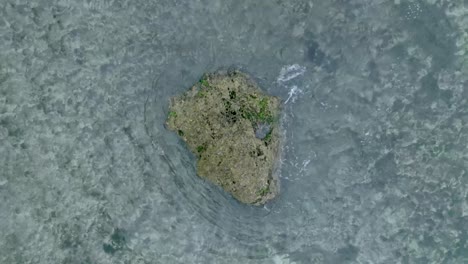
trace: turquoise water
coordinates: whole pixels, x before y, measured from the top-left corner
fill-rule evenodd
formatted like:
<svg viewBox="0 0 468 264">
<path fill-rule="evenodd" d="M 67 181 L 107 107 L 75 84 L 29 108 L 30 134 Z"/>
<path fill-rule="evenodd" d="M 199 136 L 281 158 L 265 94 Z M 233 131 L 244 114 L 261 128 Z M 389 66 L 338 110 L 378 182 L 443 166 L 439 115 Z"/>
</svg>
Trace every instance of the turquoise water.
<svg viewBox="0 0 468 264">
<path fill-rule="evenodd" d="M 467 174 L 468 110 L 468 4 L 461 0 L 248 1 L 192 0 L 134 1 L 2 0 L 0 6 L 0 225 L 0 263 L 89 263 L 162 264 L 195 263 L 287 263 L 292 264 L 327 263 L 468 263 L 468 178 Z M 251 74 L 266 92 L 281 97 L 284 103 L 282 120 L 284 133 L 280 172 L 281 195 L 263 207 L 241 205 L 217 187 L 198 178 L 195 173 L 195 160 L 178 137 L 164 128 L 169 98 L 186 90 L 206 72 L 221 69 L 238 68 Z"/>
</svg>

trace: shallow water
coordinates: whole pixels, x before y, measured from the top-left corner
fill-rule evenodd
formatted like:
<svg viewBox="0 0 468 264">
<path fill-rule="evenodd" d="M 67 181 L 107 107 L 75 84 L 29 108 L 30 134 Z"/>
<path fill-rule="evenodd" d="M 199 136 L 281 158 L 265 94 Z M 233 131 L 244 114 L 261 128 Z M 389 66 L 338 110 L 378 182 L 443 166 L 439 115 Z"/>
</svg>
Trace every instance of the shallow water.
<svg viewBox="0 0 468 264">
<path fill-rule="evenodd" d="M 197 0 L 193 1 L 39 1 L 5 0 L 0 3 L 0 187 L 0 263 L 243 263 L 468 263 L 468 178 L 467 173 L 468 107 L 468 5 L 464 0 L 244 1 Z M 219 188 L 195 176 L 195 160 L 178 137 L 164 128 L 169 98 L 186 90 L 206 72 L 234 67 L 253 75 L 265 91 L 283 99 L 284 143 L 280 168 L 281 195 L 263 207 L 242 206 Z"/>
</svg>

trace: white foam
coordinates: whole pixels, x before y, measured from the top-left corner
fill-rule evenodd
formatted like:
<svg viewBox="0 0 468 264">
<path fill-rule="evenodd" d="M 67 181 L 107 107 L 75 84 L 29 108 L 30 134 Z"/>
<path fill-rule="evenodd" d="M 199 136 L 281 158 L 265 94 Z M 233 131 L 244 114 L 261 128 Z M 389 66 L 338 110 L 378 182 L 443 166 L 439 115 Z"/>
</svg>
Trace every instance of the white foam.
<svg viewBox="0 0 468 264">
<path fill-rule="evenodd" d="M 285 66 L 282 68 L 278 77 L 277 80 L 278 83 L 283 83 L 291 80 L 305 73 L 307 67 L 301 66 L 298 64 L 292 64 L 294 65 L 289 65 Z"/>
<path fill-rule="evenodd" d="M 288 93 L 288 97 L 286 101 L 285 100 L 285 104 L 288 103 L 291 98 L 292 103 L 294 103 L 297 98 L 298 93 L 299 94 L 303 94 L 303 91 L 296 86 L 294 85 L 290 87 L 290 91 Z"/>
</svg>

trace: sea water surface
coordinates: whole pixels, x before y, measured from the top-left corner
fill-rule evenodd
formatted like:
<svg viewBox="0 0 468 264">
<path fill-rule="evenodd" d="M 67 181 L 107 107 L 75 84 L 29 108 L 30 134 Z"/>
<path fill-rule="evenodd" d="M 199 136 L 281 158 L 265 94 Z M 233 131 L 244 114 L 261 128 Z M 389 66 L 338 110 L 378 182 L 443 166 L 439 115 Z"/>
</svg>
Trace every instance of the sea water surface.
<svg viewBox="0 0 468 264">
<path fill-rule="evenodd" d="M 11 264 L 111 264 L 176 264 L 180 263 L 221 264 L 287 263 L 291 264 L 468 263 L 468 2 L 463 0 L 289 0 L 254 1 L 222 0 L 0 0 L 0 263 Z M 184 92 L 206 72 L 231 68 L 240 69 L 254 76 L 264 91 L 283 100 L 282 125 L 284 132 L 280 174 L 281 195 L 263 207 L 241 205 L 217 187 L 196 176 L 194 157 L 179 138 L 164 127 L 170 97 Z"/>
</svg>

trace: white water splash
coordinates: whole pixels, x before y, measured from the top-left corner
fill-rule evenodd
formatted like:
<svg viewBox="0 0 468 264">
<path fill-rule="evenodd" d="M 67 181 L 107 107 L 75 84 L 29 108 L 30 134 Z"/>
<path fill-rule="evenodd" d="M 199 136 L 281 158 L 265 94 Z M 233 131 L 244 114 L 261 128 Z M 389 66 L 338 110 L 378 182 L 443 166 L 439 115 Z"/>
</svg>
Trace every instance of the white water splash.
<svg viewBox="0 0 468 264">
<path fill-rule="evenodd" d="M 287 255 L 275 255 L 272 260 L 274 264 L 295 264 L 297 263 L 289 259 L 289 255 L 285 254 Z"/>
<path fill-rule="evenodd" d="M 307 67 L 301 66 L 298 64 L 294 64 L 292 65 L 288 65 L 282 68 L 278 77 L 277 80 L 278 83 L 283 83 L 291 80 L 305 73 Z"/>
<path fill-rule="evenodd" d="M 303 91 L 297 87 L 298 86 L 293 85 L 288 93 L 288 97 L 286 101 L 285 100 L 285 104 L 289 102 L 289 100 L 291 100 L 293 104 L 295 102 L 299 94 L 303 94 Z"/>
</svg>

